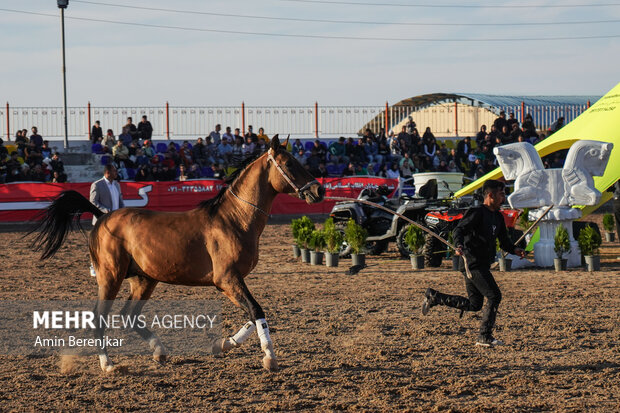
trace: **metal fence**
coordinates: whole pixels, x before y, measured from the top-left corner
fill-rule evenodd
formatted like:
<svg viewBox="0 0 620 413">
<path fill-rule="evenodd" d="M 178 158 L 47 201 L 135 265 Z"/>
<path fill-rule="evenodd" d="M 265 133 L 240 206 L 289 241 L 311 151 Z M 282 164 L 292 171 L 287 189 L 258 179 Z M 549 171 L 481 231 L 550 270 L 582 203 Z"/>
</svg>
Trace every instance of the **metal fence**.
<svg viewBox="0 0 620 413">
<path fill-rule="evenodd" d="M 421 134 L 428 125 L 437 137 L 471 136 L 479 130 L 481 124 L 488 123 L 502 110 L 515 113 L 516 120 L 522 121 L 524 114 L 530 113 L 538 129 L 546 130 L 562 115 L 565 119 L 565 125 L 587 109 L 587 105 L 545 106 L 509 106 L 486 109 L 483 117 L 477 108 L 463 104 L 437 105 L 423 107 L 407 106 L 388 107 L 387 102 L 385 106 L 278 106 L 246 106 L 200 107 L 155 106 L 151 107 L 94 107 L 68 107 L 68 134 L 73 139 L 88 139 L 91 126 L 98 119 L 104 131 L 111 128 L 117 136 L 130 116 L 136 125 L 143 115 L 147 116 L 154 129 L 153 137 L 157 139 L 175 139 L 194 138 L 209 134 L 217 124 L 246 131 L 250 124 L 256 133 L 259 127 L 263 127 L 268 135 L 279 134 L 302 138 L 348 136 L 355 136 L 367 127 L 376 133 L 387 124 L 389 131 L 398 127 L 409 116 L 414 117 Z M 6 107 L 0 108 L 0 129 L 5 137 L 13 140 L 17 129 L 29 129 L 35 125 L 45 138 L 58 138 L 64 136 L 63 109 L 58 107 L 10 107 L 8 103 Z"/>
</svg>

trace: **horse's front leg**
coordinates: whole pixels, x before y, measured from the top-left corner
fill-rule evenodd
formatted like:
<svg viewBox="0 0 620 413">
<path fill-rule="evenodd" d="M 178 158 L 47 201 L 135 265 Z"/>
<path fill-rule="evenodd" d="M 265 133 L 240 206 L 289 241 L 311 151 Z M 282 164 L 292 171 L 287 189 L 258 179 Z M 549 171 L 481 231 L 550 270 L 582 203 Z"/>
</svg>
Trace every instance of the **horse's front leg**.
<svg viewBox="0 0 620 413">
<path fill-rule="evenodd" d="M 213 349 L 215 354 L 227 351 L 242 344 L 253 334 L 255 329 L 258 333 L 262 349 L 265 353 L 263 360 L 263 366 L 268 370 L 273 371 L 278 369 L 277 362 L 269 332 L 268 324 L 267 324 L 263 310 L 250 293 L 242 277 L 238 275 L 226 275 L 216 284 L 229 299 L 237 306 L 245 310 L 253 321 L 249 321 L 240 329 L 238 333 L 231 337 L 219 340 L 215 345 Z"/>
</svg>

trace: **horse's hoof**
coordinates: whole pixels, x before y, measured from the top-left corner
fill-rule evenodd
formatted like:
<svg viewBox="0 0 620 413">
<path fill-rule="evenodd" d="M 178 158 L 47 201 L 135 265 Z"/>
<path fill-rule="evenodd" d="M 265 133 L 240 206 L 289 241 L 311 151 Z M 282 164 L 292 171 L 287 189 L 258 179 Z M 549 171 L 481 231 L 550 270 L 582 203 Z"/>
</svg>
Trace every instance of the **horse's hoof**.
<svg viewBox="0 0 620 413">
<path fill-rule="evenodd" d="M 267 370 L 271 372 L 277 371 L 279 369 L 278 364 L 276 359 L 268 356 L 263 357 L 263 367 Z"/>
<path fill-rule="evenodd" d="M 116 370 L 116 366 L 112 364 L 108 364 L 106 365 L 101 365 L 101 368 L 104 373 L 111 373 L 115 371 Z"/>
<path fill-rule="evenodd" d="M 157 355 L 153 355 L 153 360 L 162 365 L 165 365 L 167 360 L 167 355 L 165 354 L 155 354 Z"/>
</svg>

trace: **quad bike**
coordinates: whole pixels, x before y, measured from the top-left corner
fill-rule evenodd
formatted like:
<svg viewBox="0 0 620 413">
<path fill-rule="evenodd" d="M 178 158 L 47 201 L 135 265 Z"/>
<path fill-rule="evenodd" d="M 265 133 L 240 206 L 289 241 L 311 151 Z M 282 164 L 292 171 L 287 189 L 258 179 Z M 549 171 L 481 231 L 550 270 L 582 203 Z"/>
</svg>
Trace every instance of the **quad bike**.
<svg viewBox="0 0 620 413">
<path fill-rule="evenodd" d="M 367 239 L 366 252 L 372 255 L 378 255 L 386 250 L 390 242 L 398 242 L 401 254 L 405 254 L 401 248 L 404 243 L 404 235 L 406 231 L 407 222 L 398 216 L 377 208 L 356 202 L 351 201 L 337 202 L 330 213 L 337 228 L 343 231 L 348 220 L 352 219 L 367 230 L 369 235 Z M 385 186 L 381 186 L 376 189 L 367 188 L 360 192 L 358 199 L 363 199 L 377 203 L 423 225 L 424 218 L 430 209 L 434 210 L 448 204 L 446 200 L 432 199 L 437 197 L 436 181 L 432 180 L 420 189 L 421 198 L 415 198 L 405 194 L 397 198 L 387 199 L 391 191 Z M 348 256 L 350 252 L 350 247 L 345 241 L 340 251 L 340 257 Z"/>
</svg>

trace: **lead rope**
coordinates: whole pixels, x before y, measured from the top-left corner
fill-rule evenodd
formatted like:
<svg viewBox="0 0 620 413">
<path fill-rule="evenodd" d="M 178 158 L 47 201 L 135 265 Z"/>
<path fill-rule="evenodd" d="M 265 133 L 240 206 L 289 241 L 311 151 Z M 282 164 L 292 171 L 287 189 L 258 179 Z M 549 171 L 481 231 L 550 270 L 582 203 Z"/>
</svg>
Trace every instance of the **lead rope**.
<svg viewBox="0 0 620 413">
<path fill-rule="evenodd" d="M 325 197 L 325 199 L 340 201 L 350 201 L 364 204 L 375 207 L 382 210 L 397 216 L 402 219 L 417 227 L 421 229 L 432 236 L 436 238 L 451 249 L 456 250 L 457 248 L 446 240 L 432 231 L 427 228 L 400 214 L 383 206 L 370 201 L 355 198 L 337 197 Z M 462 255 L 463 260 L 467 277 L 471 280 L 472 275 L 469 269 L 466 257 L 465 255 Z"/>
</svg>

